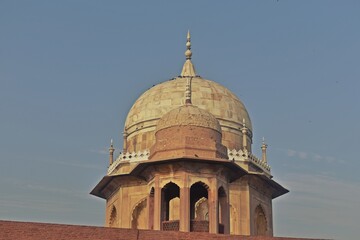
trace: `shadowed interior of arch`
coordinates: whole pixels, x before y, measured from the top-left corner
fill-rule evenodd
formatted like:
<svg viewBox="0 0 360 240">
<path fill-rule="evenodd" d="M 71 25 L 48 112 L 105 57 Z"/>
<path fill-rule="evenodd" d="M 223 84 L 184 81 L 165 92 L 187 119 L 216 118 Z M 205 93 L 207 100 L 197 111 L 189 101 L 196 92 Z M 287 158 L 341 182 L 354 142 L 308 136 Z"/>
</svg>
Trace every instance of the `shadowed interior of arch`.
<svg viewBox="0 0 360 240">
<path fill-rule="evenodd" d="M 177 220 L 179 220 L 180 212 L 179 204 L 176 203 L 179 201 L 180 193 L 180 189 L 178 185 L 172 182 L 168 182 L 162 189 L 162 203 L 161 205 L 162 211 L 161 217 L 162 221 Z"/>
<path fill-rule="evenodd" d="M 201 182 L 197 182 L 192 185 L 190 189 L 190 219 L 193 220 L 206 220 L 205 214 L 206 216 L 208 213 L 208 186 L 205 184 Z"/>
</svg>

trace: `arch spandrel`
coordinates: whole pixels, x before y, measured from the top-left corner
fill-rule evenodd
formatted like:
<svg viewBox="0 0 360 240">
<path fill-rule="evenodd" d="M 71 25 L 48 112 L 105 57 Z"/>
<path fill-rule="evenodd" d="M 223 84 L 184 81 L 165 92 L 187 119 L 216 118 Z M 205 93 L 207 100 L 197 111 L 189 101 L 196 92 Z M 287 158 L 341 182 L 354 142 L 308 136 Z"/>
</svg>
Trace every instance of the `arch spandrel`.
<svg viewBox="0 0 360 240">
<path fill-rule="evenodd" d="M 203 184 L 207 190 L 211 189 L 212 184 L 211 181 L 208 180 L 208 178 L 202 178 L 190 176 L 189 175 L 188 186 L 190 189 L 194 184 L 199 183 Z"/>
<path fill-rule="evenodd" d="M 172 183 L 176 184 L 179 188 L 183 188 L 184 187 L 184 183 L 182 179 L 178 178 L 170 178 L 172 179 L 167 178 L 165 179 L 160 179 L 160 185 L 159 183 L 160 188 L 164 188 L 167 184 Z"/>
</svg>

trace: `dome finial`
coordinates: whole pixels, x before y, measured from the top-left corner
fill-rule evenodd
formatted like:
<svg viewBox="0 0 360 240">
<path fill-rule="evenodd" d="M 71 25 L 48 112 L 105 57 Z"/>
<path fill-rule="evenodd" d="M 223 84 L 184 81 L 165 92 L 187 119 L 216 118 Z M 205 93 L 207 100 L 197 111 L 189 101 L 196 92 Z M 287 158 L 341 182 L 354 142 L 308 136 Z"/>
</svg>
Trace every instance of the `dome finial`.
<svg viewBox="0 0 360 240">
<path fill-rule="evenodd" d="M 187 37 L 186 48 L 187 48 L 185 52 L 186 60 L 185 62 L 180 76 L 183 77 L 195 77 L 196 75 L 195 69 L 191 61 L 192 54 L 191 47 L 191 38 L 189 29 L 187 33 Z"/>
<path fill-rule="evenodd" d="M 185 53 L 186 59 L 191 59 L 192 54 L 191 49 L 191 41 L 190 32 L 188 29 L 187 37 L 187 41 L 186 45 L 187 49 Z"/>
</svg>

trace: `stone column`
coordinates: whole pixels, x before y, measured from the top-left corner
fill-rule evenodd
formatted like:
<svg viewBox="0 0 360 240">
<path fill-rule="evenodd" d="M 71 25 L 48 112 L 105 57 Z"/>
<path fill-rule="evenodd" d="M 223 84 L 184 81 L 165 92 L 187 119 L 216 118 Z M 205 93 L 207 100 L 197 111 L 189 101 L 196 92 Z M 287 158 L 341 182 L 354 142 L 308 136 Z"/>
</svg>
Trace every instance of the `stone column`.
<svg viewBox="0 0 360 240">
<path fill-rule="evenodd" d="M 210 188 L 208 195 L 209 197 L 208 201 L 209 205 L 208 204 L 209 210 L 208 208 L 209 216 L 209 233 L 218 233 L 218 228 L 219 220 L 218 222 L 219 216 L 219 211 L 218 204 L 219 206 L 218 199 L 218 194 L 217 183 L 215 182 Z"/>
<path fill-rule="evenodd" d="M 162 198 L 161 200 L 162 193 L 161 188 L 159 185 L 159 179 L 157 179 L 155 180 L 154 195 L 154 230 L 161 230 L 161 206 Z"/>
<path fill-rule="evenodd" d="M 154 193 L 150 193 L 147 198 L 147 202 L 148 206 L 147 208 L 148 212 L 147 215 L 148 213 L 148 229 L 152 230 L 153 228 L 154 230 Z"/>
<path fill-rule="evenodd" d="M 185 232 L 190 232 L 190 190 L 186 181 L 184 185 L 180 190 L 180 229 L 178 230 Z"/>
<path fill-rule="evenodd" d="M 229 189 L 227 189 L 226 196 L 226 200 L 224 206 L 222 207 L 223 215 L 222 222 L 223 220 L 224 228 L 224 234 L 230 234 L 230 202 L 229 193 Z"/>
</svg>

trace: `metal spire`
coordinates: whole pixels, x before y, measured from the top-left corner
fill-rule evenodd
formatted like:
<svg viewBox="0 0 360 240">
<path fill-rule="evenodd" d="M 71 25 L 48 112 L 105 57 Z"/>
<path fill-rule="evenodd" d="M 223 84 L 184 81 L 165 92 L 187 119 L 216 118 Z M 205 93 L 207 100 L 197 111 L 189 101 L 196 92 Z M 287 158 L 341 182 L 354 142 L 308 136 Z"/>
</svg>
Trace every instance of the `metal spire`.
<svg viewBox="0 0 360 240">
<path fill-rule="evenodd" d="M 187 37 L 187 41 L 186 45 L 187 49 L 185 53 L 186 59 L 189 59 L 190 60 L 192 55 L 191 48 L 191 41 L 190 32 L 188 29 Z"/>
<path fill-rule="evenodd" d="M 194 67 L 191 61 L 192 54 L 191 47 L 191 40 L 190 31 L 188 31 L 187 36 L 186 48 L 187 48 L 185 52 L 186 60 L 183 66 L 182 72 L 181 72 L 180 76 L 183 77 L 194 77 L 196 76 L 196 72 Z"/>
</svg>

